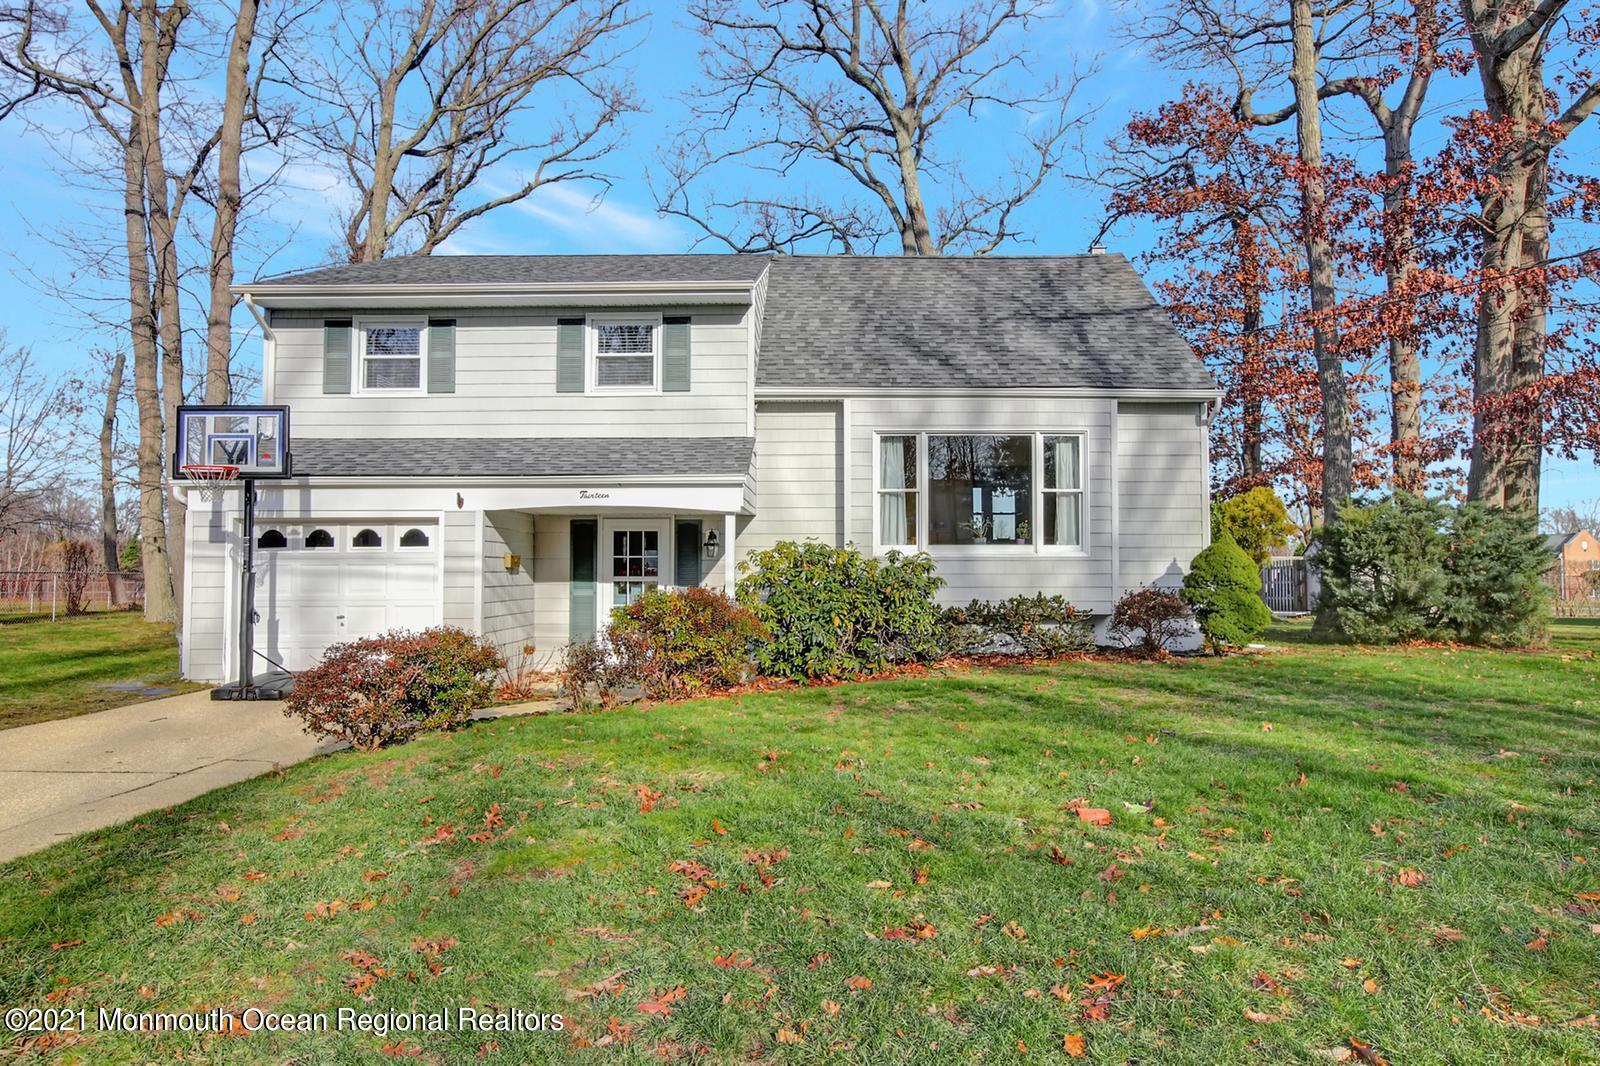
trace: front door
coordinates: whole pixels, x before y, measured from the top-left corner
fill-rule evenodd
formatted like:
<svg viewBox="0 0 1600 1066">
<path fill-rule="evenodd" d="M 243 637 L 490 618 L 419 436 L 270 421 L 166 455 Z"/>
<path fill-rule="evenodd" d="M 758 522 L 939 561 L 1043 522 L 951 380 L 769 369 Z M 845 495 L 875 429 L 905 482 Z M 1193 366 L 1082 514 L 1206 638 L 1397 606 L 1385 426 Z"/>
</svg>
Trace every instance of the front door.
<svg viewBox="0 0 1600 1066">
<path fill-rule="evenodd" d="M 603 615 L 608 617 L 611 609 L 627 606 L 635 601 L 647 590 L 663 584 L 663 566 L 671 556 L 667 521 L 644 519 L 617 519 L 605 521 L 602 539 L 599 598 L 604 607 Z"/>
</svg>

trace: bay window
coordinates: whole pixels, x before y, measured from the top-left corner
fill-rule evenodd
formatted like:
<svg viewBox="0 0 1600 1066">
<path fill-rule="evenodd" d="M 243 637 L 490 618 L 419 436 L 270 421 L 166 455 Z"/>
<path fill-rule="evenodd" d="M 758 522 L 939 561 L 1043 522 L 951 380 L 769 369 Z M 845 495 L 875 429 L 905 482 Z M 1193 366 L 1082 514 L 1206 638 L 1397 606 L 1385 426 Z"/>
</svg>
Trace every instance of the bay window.
<svg viewBox="0 0 1600 1066">
<path fill-rule="evenodd" d="M 875 448 L 875 544 L 879 550 L 916 547 L 1073 553 L 1085 550 L 1087 519 L 1085 436 L 1081 433 L 1027 432 L 1019 433 L 897 433 L 877 436 Z"/>
</svg>

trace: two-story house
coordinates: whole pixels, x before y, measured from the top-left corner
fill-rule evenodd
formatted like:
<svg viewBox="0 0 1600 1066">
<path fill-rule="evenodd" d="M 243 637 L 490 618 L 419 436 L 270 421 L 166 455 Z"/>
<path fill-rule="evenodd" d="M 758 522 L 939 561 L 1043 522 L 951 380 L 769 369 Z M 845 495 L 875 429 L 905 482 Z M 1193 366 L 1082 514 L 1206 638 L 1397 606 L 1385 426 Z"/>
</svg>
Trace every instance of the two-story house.
<svg viewBox="0 0 1600 1066">
<path fill-rule="evenodd" d="M 1177 579 L 1209 537 L 1207 424 L 1217 387 L 1122 256 L 950 258 L 666 255 L 405 258 L 322 269 L 239 286 L 264 331 L 263 399 L 292 409 L 292 480 L 261 483 L 256 528 L 258 571 L 256 646 L 272 662 L 303 669 L 330 643 L 393 628 L 453 624 L 481 633 L 515 658 L 528 645 L 550 661 L 566 643 L 591 637 L 616 607 L 654 586 L 732 586 L 739 558 L 787 538 L 932 553 L 951 603 L 1047 591 L 1104 616 L 1124 590 Z M 190 492 L 182 668 L 193 679 L 232 677 L 240 529 L 236 493 L 211 504 Z"/>
</svg>

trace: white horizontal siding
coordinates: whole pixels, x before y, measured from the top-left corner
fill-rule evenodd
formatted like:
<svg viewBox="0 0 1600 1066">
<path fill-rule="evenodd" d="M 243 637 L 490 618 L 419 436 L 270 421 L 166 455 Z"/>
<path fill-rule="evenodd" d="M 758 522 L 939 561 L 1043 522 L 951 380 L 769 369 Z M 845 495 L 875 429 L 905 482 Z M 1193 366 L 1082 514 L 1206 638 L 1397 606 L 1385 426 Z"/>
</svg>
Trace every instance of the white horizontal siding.
<svg viewBox="0 0 1600 1066">
<path fill-rule="evenodd" d="M 482 634 L 485 640 L 495 645 L 512 664 L 522 659 L 524 646 L 535 644 L 534 517 L 530 512 L 496 510 L 484 512 L 483 535 Z M 518 556 L 520 561 L 514 569 L 506 570 L 505 559 L 507 552 Z"/>
<path fill-rule="evenodd" d="M 456 384 L 455 393 L 404 395 L 323 395 L 323 320 L 428 316 L 426 307 L 408 315 L 395 311 L 363 313 L 359 310 L 275 311 L 274 402 L 293 407 L 293 433 L 307 437 L 747 436 L 749 432 L 750 340 L 746 308 L 662 308 L 665 315 L 684 314 L 691 318 L 691 391 L 645 395 L 593 395 L 555 392 L 557 318 L 581 316 L 582 310 L 515 314 L 500 310 L 450 310 L 437 313 L 456 320 Z"/>
<path fill-rule="evenodd" d="M 562 515 L 538 514 L 534 520 L 534 541 L 532 572 L 534 588 L 532 626 L 537 663 L 543 666 L 555 665 L 569 640 L 571 553 L 570 534 L 570 517 Z"/>
<path fill-rule="evenodd" d="M 478 514 L 471 511 L 453 510 L 445 513 L 443 525 L 443 543 L 441 560 L 443 589 L 442 624 L 476 632 L 480 567 L 482 557 L 477 528 Z"/>
<path fill-rule="evenodd" d="M 846 539 L 869 551 L 873 542 L 874 434 L 902 432 L 979 432 L 983 433 L 1082 432 L 1086 437 L 1088 524 L 1089 546 L 1085 556 L 1040 553 L 999 546 L 989 549 L 929 547 L 940 574 L 948 583 L 939 596 L 944 603 L 958 603 L 1042 592 L 1062 595 L 1075 605 L 1098 612 L 1109 611 L 1112 600 L 1112 430 L 1114 401 L 1090 398 L 1028 398 L 971 395 L 916 398 L 859 397 L 851 401 L 849 509 Z M 764 502 L 768 485 L 761 488 Z"/>
<path fill-rule="evenodd" d="M 1205 467 L 1205 429 L 1202 419 L 1202 405 L 1191 403 L 1124 402 L 1118 406 L 1119 592 L 1154 584 L 1169 585 L 1180 582 L 1192 559 L 1206 544 L 1209 535 L 1208 472 Z"/>
<path fill-rule="evenodd" d="M 187 624 L 183 634 L 184 652 L 183 660 L 184 676 L 189 680 L 215 683 L 224 681 L 225 642 L 237 638 L 237 618 L 229 619 L 230 587 L 232 581 L 230 551 L 236 547 L 237 535 L 229 518 L 220 508 L 213 509 L 196 498 L 187 510 L 186 577 L 189 598 L 186 607 Z"/>
<path fill-rule="evenodd" d="M 780 541 L 813 538 L 835 545 L 843 540 L 842 492 L 841 412 L 839 403 L 788 403 L 762 402 L 757 405 L 755 463 L 759 491 L 756 514 L 740 531 L 737 548 L 741 557 L 750 552 L 769 548 Z"/>
</svg>

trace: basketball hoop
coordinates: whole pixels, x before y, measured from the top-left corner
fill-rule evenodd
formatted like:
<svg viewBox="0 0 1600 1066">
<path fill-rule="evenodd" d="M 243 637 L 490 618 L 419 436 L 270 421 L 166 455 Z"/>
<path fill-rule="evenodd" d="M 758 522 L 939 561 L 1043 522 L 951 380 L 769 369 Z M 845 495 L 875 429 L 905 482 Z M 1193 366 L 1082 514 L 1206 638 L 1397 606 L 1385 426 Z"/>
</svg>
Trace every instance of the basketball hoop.
<svg viewBox="0 0 1600 1066">
<path fill-rule="evenodd" d="M 181 471 L 188 479 L 199 483 L 202 498 L 212 503 L 218 499 L 225 484 L 237 480 L 239 471 L 238 466 L 217 464 L 191 464 L 180 467 Z"/>
</svg>

